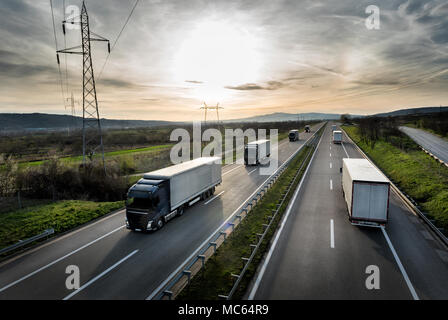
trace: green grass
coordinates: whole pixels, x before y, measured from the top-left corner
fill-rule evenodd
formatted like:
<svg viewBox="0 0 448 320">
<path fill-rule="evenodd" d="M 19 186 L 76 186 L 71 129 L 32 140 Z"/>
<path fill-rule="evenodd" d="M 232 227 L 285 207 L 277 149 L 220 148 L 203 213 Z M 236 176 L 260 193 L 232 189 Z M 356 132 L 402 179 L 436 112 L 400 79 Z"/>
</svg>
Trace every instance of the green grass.
<svg viewBox="0 0 448 320">
<path fill-rule="evenodd" d="M 249 245 L 256 242 L 256 233 L 261 233 L 263 229 L 262 224 L 267 223 L 267 218 L 275 208 L 282 194 L 286 189 L 287 184 L 292 180 L 295 174 L 302 163 L 310 147 L 304 147 L 302 151 L 294 158 L 288 167 L 274 185 L 255 207 L 235 229 L 228 238 L 217 250 L 216 254 L 209 258 L 205 266 L 191 281 L 189 285 L 175 298 L 179 300 L 214 300 L 218 299 L 218 295 L 226 295 L 230 292 L 235 280 L 230 274 L 239 274 L 242 269 L 242 257 L 249 257 L 251 252 Z M 232 299 L 241 299 L 244 295 L 251 280 L 264 254 L 268 248 L 269 243 L 292 195 L 290 191 L 286 200 L 280 209 L 279 213 L 268 231 L 253 260 L 249 266 L 238 288 Z M 291 190 L 294 190 L 301 179 L 297 179 Z M 305 165 L 300 174 L 302 175 L 306 167 Z"/>
<path fill-rule="evenodd" d="M 448 232 L 448 168 L 444 166 L 422 151 L 416 150 L 404 151 L 382 140 L 377 141 L 373 148 L 361 139 L 357 127 L 347 127 L 342 127 L 358 145 L 393 182 L 399 186 L 399 188 L 411 196 L 422 207 L 422 211 L 426 212 L 436 221 L 436 225 L 443 228 Z"/>
<path fill-rule="evenodd" d="M 135 154 L 139 154 L 150 153 L 172 147 L 172 144 L 167 144 L 163 145 L 157 145 L 149 147 L 144 148 L 130 149 L 114 151 L 105 153 L 105 158 L 118 157 Z M 78 163 L 82 162 L 83 156 L 73 156 L 71 157 L 64 157 L 59 159 L 64 163 Z M 41 160 L 39 161 L 20 162 L 19 165 L 20 167 L 35 166 L 42 165 L 46 160 Z"/>
<path fill-rule="evenodd" d="M 75 200 L 68 200 L 64 201 L 59 201 L 48 204 L 44 204 L 0 214 L 0 248 L 2 248 L 41 233 L 46 229 L 53 228 L 56 234 L 72 229 L 76 227 L 124 206 L 124 201 L 110 202 L 98 202 Z"/>
</svg>

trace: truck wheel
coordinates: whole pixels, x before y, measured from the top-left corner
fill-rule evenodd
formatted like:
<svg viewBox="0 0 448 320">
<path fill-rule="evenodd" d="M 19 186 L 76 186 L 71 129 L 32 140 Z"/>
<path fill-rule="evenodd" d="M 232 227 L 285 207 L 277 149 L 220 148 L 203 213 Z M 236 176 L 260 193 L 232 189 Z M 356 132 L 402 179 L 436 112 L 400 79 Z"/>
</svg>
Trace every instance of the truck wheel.
<svg viewBox="0 0 448 320">
<path fill-rule="evenodd" d="M 184 207 L 182 206 L 178 208 L 177 214 L 178 216 L 182 216 L 184 213 Z"/>
<path fill-rule="evenodd" d="M 158 230 L 162 229 L 165 223 L 164 222 L 163 218 L 162 217 L 158 219 L 156 223 L 157 229 Z"/>
</svg>

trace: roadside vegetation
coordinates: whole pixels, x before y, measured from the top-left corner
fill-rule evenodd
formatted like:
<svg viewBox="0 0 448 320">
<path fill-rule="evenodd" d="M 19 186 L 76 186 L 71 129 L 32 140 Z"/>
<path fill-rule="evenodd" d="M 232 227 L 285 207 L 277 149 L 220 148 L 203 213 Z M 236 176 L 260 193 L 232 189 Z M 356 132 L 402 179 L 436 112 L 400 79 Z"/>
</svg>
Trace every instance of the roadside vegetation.
<svg viewBox="0 0 448 320">
<path fill-rule="evenodd" d="M 15 243 L 41 233 L 46 229 L 53 228 L 55 232 L 55 235 L 72 229 L 124 206 L 124 201 L 108 202 L 98 202 L 75 200 L 69 200 L 67 201 L 58 201 L 50 203 L 38 205 L 23 209 L 0 213 L 0 248 L 6 247 Z"/>
<path fill-rule="evenodd" d="M 417 144 L 397 129 L 397 119 L 385 119 L 366 118 L 356 120 L 358 126 L 343 126 L 343 128 L 352 139 L 399 188 L 411 196 L 419 205 L 422 211 L 428 213 L 438 227 L 444 228 L 446 234 L 448 230 L 448 168 L 420 150 Z"/>
<path fill-rule="evenodd" d="M 251 253 L 251 249 L 248 245 L 257 243 L 257 238 L 256 234 L 263 231 L 263 224 L 268 223 L 268 218 L 272 213 L 281 197 L 281 194 L 285 192 L 287 187 L 302 164 L 311 148 L 307 146 L 295 157 L 274 185 L 265 195 L 259 203 L 255 206 L 235 229 L 223 244 L 218 248 L 216 253 L 208 259 L 204 267 L 179 294 L 175 299 L 182 300 L 217 300 L 219 295 L 228 295 L 235 281 L 231 274 L 240 274 L 242 267 L 242 257 L 249 257 Z M 303 166 L 295 182 L 266 235 L 255 256 L 248 268 L 237 290 L 232 298 L 235 299 L 242 299 L 256 271 L 258 266 L 269 247 L 270 241 L 285 211 L 289 201 L 304 172 L 309 159 L 307 159 L 307 163 Z"/>
</svg>

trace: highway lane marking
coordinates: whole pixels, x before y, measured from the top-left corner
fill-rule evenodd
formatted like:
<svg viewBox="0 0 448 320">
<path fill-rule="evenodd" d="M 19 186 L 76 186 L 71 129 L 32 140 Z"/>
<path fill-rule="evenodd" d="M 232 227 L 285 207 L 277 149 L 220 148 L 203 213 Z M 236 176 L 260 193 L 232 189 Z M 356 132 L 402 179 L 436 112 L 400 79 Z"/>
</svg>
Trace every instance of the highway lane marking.
<svg viewBox="0 0 448 320">
<path fill-rule="evenodd" d="M 224 175 L 228 174 L 241 167 L 243 165 L 238 165 L 238 166 L 222 174 L 222 176 L 226 176 Z"/>
<path fill-rule="evenodd" d="M 248 175 L 249 175 L 257 170 L 259 168 L 257 168 L 253 170 L 249 172 L 248 171 Z"/>
<path fill-rule="evenodd" d="M 63 298 L 63 300 L 67 300 L 77 294 L 90 285 L 94 282 L 102 277 L 108 273 L 122 263 L 131 257 L 139 251 L 138 249 L 132 252 L 101 273 L 95 277 L 90 280 L 85 284 L 70 294 Z"/>
<path fill-rule="evenodd" d="M 392 252 L 398 266 L 410 291 L 412 296 L 414 300 L 419 300 L 419 298 L 407 274 L 395 250 L 384 227 L 381 227 L 382 232 Z"/>
<path fill-rule="evenodd" d="M 217 198 L 225 192 L 225 190 L 221 192 L 209 200 L 204 203 L 204 205 L 206 205 Z"/>
<path fill-rule="evenodd" d="M 330 166 L 330 170 L 332 167 L 332 162 L 330 162 L 330 165 L 329 163 Z"/>
<path fill-rule="evenodd" d="M 119 227 L 96 239 L 88 243 L 69 253 L 40 268 L 7 285 L 0 289 L 0 293 L 1 292 L 25 280 L 41 271 L 42 271 L 59 262 L 72 255 L 93 244 L 99 241 L 108 236 L 125 227 L 125 225 L 123 225 Z"/>
<path fill-rule="evenodd" d="M 266 270 L 279 239 L 288 218 L 292 210 L 292 208 L 300 191 L 304 181 L 307 174 L 319 147 L 323 137 L 326 131 L 324 131 L 315 150 L 311 159 L 310 160 L 302 178 L 291 200 L 288 205 L 286 212 L 282 221 L 279 229 L 270 248 L 265 260 L 249 295 L 248 300 L 253 300 L 256 293 Z"/>
<path fill-rule="evenodd" d="M 176 270 L 175 270 L 154 290 L 151 293 L 145 300 L 150 300 L 154 298 L 161 289 L 166 286 L 166 285 L 175 275 L 179 273 L 186 263 L 191 260 L 194 256 L 198 254 L 199 250 L 206 244 L 211 241 L 212 237 L 229 222 L 236 213 L 242 208 L 244 204 L 248 201 L 257 193 L 258 189 L 274 176 L 278 169 L 276 171 L 257 187 L 257 189 L 244 201 L 241 204 L 217 229 L 195 250 L 193 252 L 189 257 L 182 262 Z M 313 134 L 292 154 L 283 163 L 288 161 L 303 148 L 308 141 L 315 135 Z"/>
<path fill-rule="evenodd" d="M 335 247 L 334 242 L 334 221 L 332 218 L 330 221 L 330 236 L 331 242 L 330 247 L 333 248 Z"/>
<path fill-rule="evenodd" d="M 343 148 L 348 158 L 350 158 L 347 152 L 343 142 L 341 142 Z"/>
<path fill-rule="evenodd" d="M 330 151 L 330 158 L 332 156 Z"/>
<path fill-rule="evenodd" d="M 332 179 L 330 179 L 330 190 L 333 190 L 333 186 Z"/>
</svg>

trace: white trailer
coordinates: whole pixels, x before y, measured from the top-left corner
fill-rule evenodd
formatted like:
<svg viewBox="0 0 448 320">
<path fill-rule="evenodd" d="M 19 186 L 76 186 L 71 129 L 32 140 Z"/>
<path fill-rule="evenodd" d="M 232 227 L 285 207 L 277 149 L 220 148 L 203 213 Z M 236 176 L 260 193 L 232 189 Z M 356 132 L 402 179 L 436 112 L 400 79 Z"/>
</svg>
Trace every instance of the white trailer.
<svg viewBox="0 0 448 320">
<path fill-rule="evenodd" d="M 270 156 L 270 140 L 257 140 L 259 141 L 250 142 L 245 145 L 244 152 L 244 159 L 245 165 L 257 165 L 268 157 Z"/>
<path fill-rule="evenodd" d="M 134 230 L 150 230 L 159 229 L 169 220 L 177 215 L 182 215 L 185 207 L 191 206 L 195 203 L 212 195 L 215 191 L 215 187 L 222 182 L 221 167 L 221 157 L 203 157 L 144 174 L 142 179 L 130 188 L 127 195 L 126 210 L 127 221 L 126 222 L 127 227 Z"/>
<path fill-rule="evenodd" d="M 299 130 L 293 129 L 295 130 L 290 130 L 289 133 L 289 141 L 295 141 L 299 140 Z"/>
<path fill-rule="evenodd" d="M 334 130 L 336 131 L 333 131 L 332 138 L 333 143 L 340 143 L 338 144 L 342 143 L 342 131 L 338 130 Z"/>
<path fill-rule="evenodd" d="M 332 131 L 333 131 L 337 130 L 337 126 L 336 125 L 332 125 Z"/>
<path fill-rule="evenodd" d="M 378 226 L 384 226 L 387 222 L 388 218 L 390 185 L 389 180 L 375 167 L 366 159 L 352 159 L 344 158 L 342 170 L 342 185 L 343 195 L 347 205 L 349 219 L 353 225 Z"/>
</svg>

